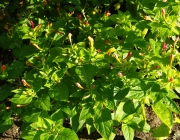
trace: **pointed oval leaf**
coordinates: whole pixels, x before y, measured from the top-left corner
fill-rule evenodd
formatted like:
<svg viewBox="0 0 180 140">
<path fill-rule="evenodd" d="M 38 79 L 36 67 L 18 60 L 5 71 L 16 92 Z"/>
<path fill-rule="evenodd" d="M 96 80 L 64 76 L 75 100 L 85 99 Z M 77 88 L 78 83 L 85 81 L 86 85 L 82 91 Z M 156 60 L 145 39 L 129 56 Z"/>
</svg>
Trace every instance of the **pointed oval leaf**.
<svg viewBox="0 0 180 140">
<path fill-rule="evenodd" d="M 110 139 L 111 136 L 113 132 L 113 124 L 111 116 L 111 112 L 106 108 L 104 108 L 104 109 L 99 112 L 100 111 L 97 111 L 101 114 L 95 114 L 94 119 L 94 125 L 97 130 L 101 135 L 104 139 Z"/>
<path fill-rule="evenodd" d="M 49 96 L 54 99 L 56 100 L 63 101 L 67 101 L 69 96 L 69 90 L 67 86 L 63 83 L 62 82 L 58 84 L 57 83 L 56 87 L 51 87 L 48 92 Z"/>
<path fill-rule="evenodd" d="M 134 138 L 134 129 L 131 128 L 131 127 L 124 123 L 122 123 L 122 129 L 123 135 L 125 138 L 125 140 L 133 140 Z"/>
<path fill-rule="evenodd" d="M 173 121 L 172 113 L 171 112 L 165 104 L 163 104 L 161 100 L 159 101 L 154 104 L 153 104 L 152 108 L 153 110 L 156 114 L 161 120 L 163 122 L 170 128 L 172 127 Z"/>
<path fill-rule="evenodd" d="M 56 135 L 55 139 L 58 140 L 79 140 L 77 134 L 72 130 L 71 129 L 62 127 L 63 128 L 59 129 L 58 133 Z"/>
<path fill-rule="evenodd" d="M 45 110 L 50 110 L 50 98 L 47 94 L 43 94 L 42 96 L 37 99 L 34 103 L 34 105 L 38 108 Z"/>
</svg>

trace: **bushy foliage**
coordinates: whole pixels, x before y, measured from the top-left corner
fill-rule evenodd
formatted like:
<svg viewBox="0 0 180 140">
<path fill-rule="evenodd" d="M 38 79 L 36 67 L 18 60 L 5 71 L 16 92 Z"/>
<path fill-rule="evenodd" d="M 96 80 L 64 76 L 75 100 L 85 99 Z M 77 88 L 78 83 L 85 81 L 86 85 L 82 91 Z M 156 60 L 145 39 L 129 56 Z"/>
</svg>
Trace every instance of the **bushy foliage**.
<svg viewBox="0 0 180 140">
<path fill-rule="evenodd" d="M 172 125 L 179 120 L 176 116 L 180 111 L 173 99 L 179 99 L 177 93 L 180 92 L 180 77 L 179 70 L 180 56 L 178 51 L 179 47 L 179 13 L 180 5 L 178 0 L 153 0 L 149 1 L 143 0 L 68 0 L 64 1 L 56 0 L 23 0 L 10 2 L 6 0 L 2 0 L 0 4 L 0 32 L 0 42 L 1 50 L 4 54 L 0 64 L 1 68 L 0 107 L 0 132 L 4 132 L 13 125 L 12 116 L 16 115 L 20 117 L 23 122 L 21 138 L 26 139 L 45 139 L 74 140 L 78 139 L 76 133 L 85 126 L 89 134 L 97 129 L 103 139 L 112 140 L 116 137 L 114 126 L 120 127 L 126 140 L 133 140 L 135 130 L 146 132 L 152 132 L 152 136 L 158 138 L 168 137 L 171 132 Z M 158 128 L 151 128 L 146 119 L 145 106 L 150 106 L 158 117 L 161 119 L 162 123 Z M 71 129 L 63 127 L 63 123 L 66 118 L 70 119 Z"/>
</svg>

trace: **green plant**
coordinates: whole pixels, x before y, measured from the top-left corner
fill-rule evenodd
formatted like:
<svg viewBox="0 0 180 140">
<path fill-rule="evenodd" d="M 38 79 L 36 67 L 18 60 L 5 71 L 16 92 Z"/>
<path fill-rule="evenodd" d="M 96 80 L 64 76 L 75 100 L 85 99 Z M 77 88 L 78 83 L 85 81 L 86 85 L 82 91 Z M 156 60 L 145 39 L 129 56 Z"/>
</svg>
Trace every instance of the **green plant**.
<svg viewBox="0 0 180 140">
<path fill-rule="evenodd" d="M 76 133 L 85 126 L 89 134 L 97 129 L 103 139 L 112 140 L 115 136 L 115 130 L 113 126 L 121 127 L 126 140 L 133 140 L 135 130 L 146 132 L 152 132 L 153 137 L 160 138 L 168 137 L 174 124 L 176 119 L 172 114 L 179 114 L 180 111 L 173 99 L 180 99 L 175 92 L 180 92 L 179 57 L 178 49 L 179 47 L 179 27 L 177 22 L 179 11 L 179 1 L 170 0 L 166 2 L 153 0 L 149 2 L 142 0 L 136 0 L 135 2 L 131 0 L 123 1 L 107 0 L 102 2 L 97 0 L 89 1 L 72 0 L 64 1 L 44 1 L 44 2 L 32 0 L 21 4 L 22 11 L 17 18 L 18 22 L 12 25 L 4 25 L 7 31 L 0 35 L 1 48 L 12 50 L 14 60 L 7 64 L 1 63 L 1 79 L 8 83 L 1 85 L 0 92 L 5 94 L 0 95 L 1 102 L 10 97 L 11 104 L 7 106 L 4 101 L 0 104 L 1 108 L 1 126 L 0 131 L 2 132 L 9 128 L 13 123 L 11 116 L 16 115 L 20 117 L 23 121 L 21 138 L 26 139 L 78 139 Z M 158 128 L 152 129 L 146 121 L 145 105 L 151 106 L 156 115 L 161 119 L 162 123 Z M 70 124 L 72 129 L 63 127 L 63 123 L 66 118 L 70 119 Z M 127 5 L 125 13 L 121 11 L 120 5 L 124 3 Z M 6 9 L 11 8 L 12 4 L 6 3 Z M 110 10 L 115 10 L 113 15 Z"/>
</svg>

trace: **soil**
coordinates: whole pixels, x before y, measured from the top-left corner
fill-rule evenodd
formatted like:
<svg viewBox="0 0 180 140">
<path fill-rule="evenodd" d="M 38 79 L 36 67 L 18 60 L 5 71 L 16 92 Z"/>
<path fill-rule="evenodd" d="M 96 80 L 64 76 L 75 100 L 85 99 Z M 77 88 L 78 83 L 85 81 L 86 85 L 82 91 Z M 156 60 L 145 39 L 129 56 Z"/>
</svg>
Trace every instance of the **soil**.
<svg viewBox="0 0 180 140">
<path fill-rule="evenodd" d="M 1 134 L 0 135 L 0 140 L 23 140 L 19 138 L 19 137 L 21 133 L 20 129 L 21 127 L 22 122 L 18 118 L 14 118 L 14 125 L 10 129 L 5 132 Z M 155 128 L 159 126 L 162 122 L 160 120 L 155 114 L 150 107 L 146 106 L 146 115 L 148 124 L 152 127 L 150 128 Z M 86 129 L 83 129 L 77 133 L 80 140 L 96 140 L 102 137 L 100 135 L 98 132 L 94 132 L 89 135 L 88 134 Z M 172 129 L 172 133 L 170 135 L 166 140 L 180 140 L 180 124 L 175 124 Z M 135 134 L 134 140 L 154 140 L 156 139 L 152 137 L 151 133 L 147 133 L 141 132 L 136 131 Z M 121 129 L 116 127 L 115 129 L 116 131 L 116 136 L 114 140 L 125 140 L 122 133 Z M 67 125 L 67 128 L 69 124 L 68 120 L 66 120 L 65 124 L 65 128 Z M 179 102 L 175 102 L 179 105 L 180 107 L 180 103 Z"/>
</svg>

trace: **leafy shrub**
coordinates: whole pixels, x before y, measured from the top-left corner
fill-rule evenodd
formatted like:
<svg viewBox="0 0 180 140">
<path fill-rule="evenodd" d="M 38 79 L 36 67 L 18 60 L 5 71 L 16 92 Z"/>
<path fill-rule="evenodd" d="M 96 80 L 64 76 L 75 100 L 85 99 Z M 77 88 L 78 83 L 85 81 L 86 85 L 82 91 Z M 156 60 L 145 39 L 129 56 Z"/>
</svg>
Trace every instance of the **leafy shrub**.
<svg viewBox="0 0 180 140">
<path fill-rule="evenodd" d="M 178 120 L 174 114 L 179 114 L 180 111 L 173 99 L 179 99 L 177 92 L 180 92 L 179 57 L 178 51 L 179 47 L 179 2 L 174 0 L 162 1 L 153 0 L 149 1 L 139 0 L 134 1 L 130 0 L 106 0 L 102 1 L 94 0 L 79 1 L 81 0 L 54 1 L 46 0 L 42 1 L 34 0 L 21 1 L 10 3 L 4 0 L 0 5 L 3 16 L 1 26 L 3 31 L 0 35 L 1 48 L 10 58 L 4 56 L 1 65 L 1 75 L 0 77 L 2 81 L 0 90 L 1 110 L 1 117 L 0 121 L 1 125 L 0 132 L 3 132 L 12 126 L 13 122 L 11 117 L 15 115 L 19 116 L 23 122 L 21 138 L 26 139 L 78 139 L 76 133 L 85 126 L 89 134 L 97 129 L 103 139 L 113 140 L 115 136 L 115 132 L 114 125 L 122 129 L 125 139 L 129 140 L 133 139 L 135 130 L 146 132 L 152 132 L 153 137 L 159 138 L 166 137 L 171 133 L 171 129 L 174 123 Z M 162 123 L 158 128 L 151 128 L 146 119 L 145 106 L 151 106 L 157 116 L 161 119 Z M 68 118 L 72 129 L 63 127 L 63 122 Z"/>
</svg>

